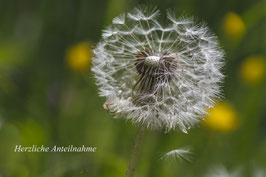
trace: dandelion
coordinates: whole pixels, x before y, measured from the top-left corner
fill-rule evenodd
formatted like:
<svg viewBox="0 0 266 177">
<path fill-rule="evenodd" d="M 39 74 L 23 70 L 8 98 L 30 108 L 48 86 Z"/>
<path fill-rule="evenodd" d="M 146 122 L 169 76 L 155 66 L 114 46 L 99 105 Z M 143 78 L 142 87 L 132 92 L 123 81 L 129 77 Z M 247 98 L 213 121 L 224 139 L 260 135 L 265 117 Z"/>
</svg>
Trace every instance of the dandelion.
<svg viewBox="0 0 266 177">
<path fill-rule="evenodd" d="M 229 37 L 233 39 L 240 39 L 244 34 L 246 29 L 245 24 L 242 19 L 239 15 L 233 12 L 230 12 L 225 15 L 223 23 L 223 29 L 225 34 Z"/>
<path fill-rule="evenodd" d="M 250 173 L 252 174 L 248 175 L 247 174 L 244 170 L 245 168 L 242 166 L 241 166 L 230 171 L 222 165 L 219 165 L 211 167 L 207 174 L 203 177 L 241 177 L 245 176 L 260 177 L 266 177 L 266 175 L 265 170 L 262 169 L 257 167 L 255 168 L 253 167 Z"/>
<path fill-rule="evenodd" d="M 266 177 L 266 173 L 265 169 L 257 168 L 256 168 L 253 173 L 253 176 L 256 177 Z"/>
<path fill-rule="evenodd" d="M 82 42 L 73 46 L 67 50 L 66 57 L 66 61 L 68 66 L 72 71 L 77 72 L 82 72 L 88 69 L 89 66 L 91 61 L 91 50 L 89 44 L 86 42 Z"/>
<path fill-rule="evenodd" d="M 265 58 L 261 56 L 250 56 L 242 63 L 240 73 L 243 81 L 248 84 L 257 84 L 264 78 L 265 74 L 266 66 L 265 62 Z"/>
<path fill-rule="evenodd" d="M 158 19 L 159 15 L 159 9 L 143 8 L 136 8 L 131 12 L 122 14 L 112 20 L 112 24 L 103 30 L 102 39 L 97 45 L 94 51 L 93 65 L 92 70 L 96 79 L 96 83 L 99 87 L 99 92 L 100 96 L 106 97 L 104 108 L 112 113 L 115 117 L 130 120 L 136 124 L 141 125 L 141 129 L 145 126 L 151 129 L 163 129 L 167 131 L 178 129 L 186 133 L 188 129 L 198 122 L 206 113 L 206 109 L 212 107 L 217 99 L 220 95 L 220 85 L 223 75 L 220 70 L 223 65 L 223 52 L 218 45 L 216 37 L 210 32 L 205 24 L 201 24 L 195 23 L 193 19 L 176 18 L 171 10 L 167 12 L 167 21 L 166 25 L 160 24 Z M 126 176 L 133 176 L 136 162 L 135 159 L 137 153 L 135 149 L 137 149 L 142 130 L 138 132 L 132 157 Z"/>
<path fill-rule="evenodd" d="M 207 127 L 215 131 L 224 132 L 230 132 L 234 130 L 238 127 L 238 119 L 237 114 L 235 110 L 232 105 L 228 102 L 227 101 L 223 101 L 216 104 L 213 108 L 209 110 L 209 115 L 206 116 L 206 120 L 204 123 Z"/>
<path fill-rule="evenodd" d="M 164 28 L 158 21 L 159 11 L 155 9 L 140 9 L 136 8 L 131 12 L 114 18 L 112 24 L 104 30 L 102 35 L 103 39 L 98 44 L 94 52 L 93 65 L 92 70 L 94 73 L 99 89 L 100 96 L 106 97 L 106 101 L 104 107 L 117 117 L 121 117 L 132 120 L 134 123 L 146 125 L 148 128 L 157 129 L 163 128 L 167 130 L 178 128 L 184 132 L 196 123 L 206 114 L 206 109 L 212 107 L 216 100 L 220 95 L 220 83 L 223 77 L 220 69 L 223 65 L 223 53 L 217 43 L 216 37 L 212 35 L 204 24 L 197 24 L 191 19 L 177 18 L 170 12 L 167 13 L 168 19 L 168 25 Z"/>
<path fill-rule="evenodd" d="M 239 169 L 235 170 L 231 172 L 227 170 L 224 166 L 220 165 L 221 166 L 217 166 L 210 168 L 212 170 L 208 170 L 210 171 L 204 176 L 207 177 L 239 177 L 243 176 L 241 174 L 241 170 Z"/>
</svg>

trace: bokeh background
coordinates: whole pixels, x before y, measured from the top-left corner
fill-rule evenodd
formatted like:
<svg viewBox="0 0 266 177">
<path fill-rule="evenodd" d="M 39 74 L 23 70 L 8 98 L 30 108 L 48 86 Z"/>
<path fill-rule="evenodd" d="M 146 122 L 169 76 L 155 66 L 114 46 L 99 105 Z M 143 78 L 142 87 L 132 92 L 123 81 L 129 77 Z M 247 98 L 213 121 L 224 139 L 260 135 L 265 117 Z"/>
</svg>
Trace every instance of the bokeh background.
<svg viewBox="0 0 266 177">
<path fill-rule="evenodd" d="M 115 16 L 140 4 L 149 5 L 156 5 L 163 15 L 168 8 L 174 9 L 177 15 L 193 16 L 200 20 L 205 21 L 218 37 L 222 47 L 226 53 L 226 66 L 222 69 L 226 76 L 223 88 L 224 97 L 214 108 L 209 111 L 211 115 L 206 117 L 206 121 L 190 130 L 188 134 L 176 131 L 166 133 L 146 130 L 135 177 L 203 177 L 218 166 L 230 173 L 236 170 L 242 171 L 242 176 L 254 177 L 255 173 L 265 177 L 266 171 L 266 20 L 266 0 L 167 0 L 161 1 L 139 0 L 0 0 L 0 177 L 76 177 L 81 176 L 96 177 L 117 177 L 124 176 L 130 156 L 137 127 L 123 120 L 115 119 L 101 107 L 105 99 L 98 97 L 93 77 L 90 71 L 93 46 L 101 39 L 101 30 L 108 25 Z M 97 147 L 97 152 L 93 153 L 15 153 L 14 149 L 17 144 L 25 146 L 38 145 L 51 146 L 83 145 Z M 161 160 L 162 155 L 171 150 L 189 146 L 192 150 L 191 162 L 172 158 Z"/>
</svg>

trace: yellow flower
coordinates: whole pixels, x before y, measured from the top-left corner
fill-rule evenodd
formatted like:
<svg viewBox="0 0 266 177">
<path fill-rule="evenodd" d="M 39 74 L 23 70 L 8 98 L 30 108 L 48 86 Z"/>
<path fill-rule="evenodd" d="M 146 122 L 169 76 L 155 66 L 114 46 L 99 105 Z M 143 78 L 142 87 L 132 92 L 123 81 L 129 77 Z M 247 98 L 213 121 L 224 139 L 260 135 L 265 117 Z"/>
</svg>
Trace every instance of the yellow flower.
<svg viewBox="0 0 266 177">
<path fill-rule="evenodd" d="M 230 12 L 225 15 L 223 23 L 223 29 L 225 34 L 229 37 L 233 39 L 238 39 L 242 37 L 244 35 L 245 31 L 246 28 L 244 23 L 240 16 L 233 12 Z"/>
<path fill-rule="evenodd" d="M 265 58 L 264 58 L 261 56 L 250 56 L 242 63 L 241 70 L 240 70 L 243 81 L 249 84 L 255 84 L 262 80 L 265 75 Z"/>
<path fill-rule="evenodd" d="M 234 130 L 238 127 L 238 119 L 237 114 L 235 110 L 232 106 L 231 104 L 226 101 L 225 101 L 217 103 L 213 109 L 212 107 L 209 111 L 209 115 L 206 116 L 206 120 L 204 124 L 209 128 L 215 131 L 224 132 L 230 132 Z"/>
<path fill-rule="evenodd" d="M 83 42 L 75 45 L 68 49 L 66 55 L 66 60 L 68 67 L 72 70 L 76 72 L 81 72 L 87 70 L 91 62 L 91 56 L 92 58 L 91 49 L 88 43 L 84 42 Z"/>
</svg>

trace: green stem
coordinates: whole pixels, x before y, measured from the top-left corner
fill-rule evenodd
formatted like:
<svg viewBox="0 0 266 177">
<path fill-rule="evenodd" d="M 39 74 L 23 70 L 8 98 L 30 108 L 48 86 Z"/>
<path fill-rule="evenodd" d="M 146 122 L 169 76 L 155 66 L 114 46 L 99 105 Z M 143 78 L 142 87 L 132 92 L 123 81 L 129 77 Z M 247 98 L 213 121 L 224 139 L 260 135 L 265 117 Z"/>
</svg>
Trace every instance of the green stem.
<svg viewBox="0 0 266 177">
<path fill-rule="evenodd" d="M 125 177 L 134 177 L 134 175 L 135 171 L 138 158 L 139 154 L 140 147 L 141 143 L 142 136 L 144 131 L 144 126 L 141 125 L 138 129 L 135 140 L 134 145 L 133 151 L 132 152 L 131 159 L 129 161 L 128 167 L 126 172 Z"/>
</svg>

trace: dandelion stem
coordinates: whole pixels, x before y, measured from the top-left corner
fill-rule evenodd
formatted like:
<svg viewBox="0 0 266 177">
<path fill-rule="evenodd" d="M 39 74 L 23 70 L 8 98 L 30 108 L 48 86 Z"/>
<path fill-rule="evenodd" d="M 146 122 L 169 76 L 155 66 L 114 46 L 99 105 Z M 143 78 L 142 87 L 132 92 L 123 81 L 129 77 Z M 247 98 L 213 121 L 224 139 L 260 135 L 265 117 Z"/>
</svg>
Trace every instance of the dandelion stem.
<svg viewBox="0 0 266 177">
<path fill-rule="evenodd" d="M 125 177 L 134 177 L 134 175 L 135 171 L 138 158 L 139 154 L 140 147 L 141 143 L 142 136 L 144 132 L 144 127 L 142 124 L 138 129 L 135 140 L 134 145 L 133 151 L 132 152 L 131 157 L 129 161 L 128 167 L 126 172 Z"/>
</svg>

